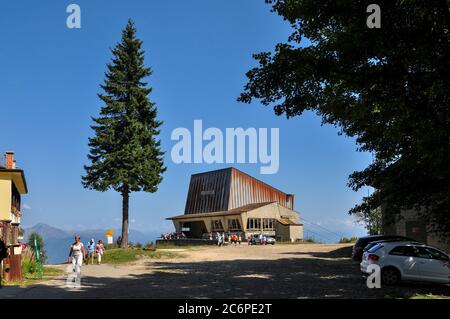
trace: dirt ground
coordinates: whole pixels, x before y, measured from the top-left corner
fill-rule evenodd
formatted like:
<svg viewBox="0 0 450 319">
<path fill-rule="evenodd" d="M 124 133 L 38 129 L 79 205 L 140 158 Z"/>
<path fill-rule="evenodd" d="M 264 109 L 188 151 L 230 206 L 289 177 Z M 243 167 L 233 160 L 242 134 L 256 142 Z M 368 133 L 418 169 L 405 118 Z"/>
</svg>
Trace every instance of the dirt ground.
<svg viewBox="0 0 450 319">
<path fill-rule="evenodd" d="M 368 289 L 364 278 L 359 271 L 359 265 L 349 258 L 351 246 L 345 245 L 304 244 L 298 245 L 249 246 L 243 245 L 219 247 L 198 247 L 176 251 L 183 258 L 163 259 L 143 259 L 133 264 L 121 265 L 84 265 L 82 269 L 81 288 L 71 288 L 66 286 L 66 276 L 32 287 L 5 287 L 0 290 L 0 298 L 188 298 L 372 298 L 409 297 L 415 294 L 436 294 L 450 296 L 450 286 L 438 286 L 419 284 L 406 284 L 393 288 Z M 66 264 L 58 267 L 67 268 Z"/>
</svg>

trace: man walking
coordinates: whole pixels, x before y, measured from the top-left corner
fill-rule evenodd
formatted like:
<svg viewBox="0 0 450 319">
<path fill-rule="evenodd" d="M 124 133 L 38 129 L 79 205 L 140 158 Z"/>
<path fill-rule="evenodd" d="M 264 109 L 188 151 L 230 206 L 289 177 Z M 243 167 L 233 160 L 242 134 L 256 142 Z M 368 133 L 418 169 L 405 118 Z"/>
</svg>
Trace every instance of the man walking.
<svg viewBox="0 0 450 319">
<path fill-rule="evenodd" d="M 95 246 L 96 246 L 95 242 L 96 241 L 92 238 L 88 244 L 87 246 L 88 252 L 88 257 L 87 264 L 90 260 L 92 265 L 93 264 L 94 264 Z"/>
</svg>

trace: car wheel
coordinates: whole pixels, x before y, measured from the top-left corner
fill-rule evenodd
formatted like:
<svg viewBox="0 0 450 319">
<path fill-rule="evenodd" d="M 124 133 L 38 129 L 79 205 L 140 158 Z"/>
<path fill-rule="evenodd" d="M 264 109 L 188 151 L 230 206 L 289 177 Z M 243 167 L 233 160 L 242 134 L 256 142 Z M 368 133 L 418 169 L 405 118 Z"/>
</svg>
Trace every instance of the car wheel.
<svg viewBox="0 0 450 319">
<path fill-rule="evenodd" d="M 381 271 L 381 276 L 382 282 L 384 285 L 391 286 L 397 284 L 400 280 L 400 274 L 398 270 L 394 268 L 386 268 Z"/>
</svg>

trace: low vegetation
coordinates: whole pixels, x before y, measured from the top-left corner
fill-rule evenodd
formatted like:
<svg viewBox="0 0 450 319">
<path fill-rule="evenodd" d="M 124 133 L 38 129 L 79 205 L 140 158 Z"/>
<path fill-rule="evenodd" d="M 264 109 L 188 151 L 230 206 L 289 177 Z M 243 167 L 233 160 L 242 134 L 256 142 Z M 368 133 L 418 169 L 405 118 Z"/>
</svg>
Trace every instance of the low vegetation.
<svg viewBox="0 0 450 319">
<path fill-rule="evenodd" d="M 431 294 L 416 294 L 409 298 L 411 299 L 450 299 L 450 296 L 437 295 Z"/>
<path fill-rule="evenodd" d="M 54 279 L 62 275 L 65 272 L 61 269 L 48 266 L 43 266 L 41 270 L 41 275 L 38 271 L 36 261 L 32 260 L 22 262 L 22 271 L 23 281 L 14 281 L 2 282 L 6 286 L 27 286 L 40 283 L 46 281 Z"/>
<path fill-rule="evenodd" d="M 102 263 L 118 264 L 127 263 L 135 261 L 142 257 L 147 258 L 153 258 L 157 259 L 168 258 L 172 258 L 179 257 L 178 255 L 172 252 L 152 250 L 147 249 L 133 248 L 121 249 L 123 248 L 112 248 L 114 249 L 107 250 L 105 254 L 102 259 Z"/>
<path fill-rule="evenodd" d="M 347 243 L 355 243 L 358 239 L 357 237 L 353 237 L 349 238 L 345 237 L 342 237 L 339 241 L 338 243 L 342 244 Z"/>
<path fill-rule="evenodd" d="M 317 241 L 312 237 L 308 237 L 304 238 L 301 242 L 298 243 L 321 243 Z"/>
</svg>

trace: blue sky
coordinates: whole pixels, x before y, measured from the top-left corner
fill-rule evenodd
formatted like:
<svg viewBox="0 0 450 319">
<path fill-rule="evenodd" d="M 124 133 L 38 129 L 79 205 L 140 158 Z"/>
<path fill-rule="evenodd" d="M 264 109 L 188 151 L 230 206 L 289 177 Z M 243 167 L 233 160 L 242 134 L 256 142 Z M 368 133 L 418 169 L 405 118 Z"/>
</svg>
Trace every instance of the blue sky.
<svg viewBox="0 0 450 319">
<path fill-rule="evenodd" d="M 280 169 L 276 175 L 259 175 L 260 164 L 241 164 L 236 167 L 286 192 L 295 194 L 295 207 L 305 218 L 345 235 L 360 235 L 365 233 L 362 227 L 356 225 L 346 211 L 358 203 L 367 190 L 355 193 L 346 186 L 347 175 L 368 165 L 371 160 L 370 154 L 358 153 L 353 139 L 337 135 L 337 129 L 330 126 L 321 126 L 320 118 L 308 113 L 301 117 L 289 119 L 275 116 L 271 108 L 264 108 L 256 101 L 250 105 L 238 103 L 236 99 L 246 81 L 245 72 L 255 65 L 252 53 L 272 50 L 275 44 L 286 40 L 290 32 L 289 24 L 273 13 L 263 0 L 181 1 L 125 1 L 74 0 L 18 1 L 3 2 L 0 14 L 0 36 L 2 43 L 0 54 L 0 124 L 1 130 L 0 151 L 15 150 L 18 165 L 25 169 L 30 193 L 22 199 L 25 204 L 23 223 L 25 227 L 41 222 L 67 229 L 118 227 L 121 216 L 121 197 L 113 191 L 102 193 L 84 189 L 80 181 L 88 150 L 87 141 L 90 134 L 91 116 L 96 116 L 102 104 L 97 97 L 106 67 L 111 58 L 110 50 L 120 39 L 121 31 L 130 17 L 134 20 L 146 52 L 146 63 L 155 73 L 148 80 L 154 91 L 149 98 L 157 104 L 160 119 L 164 121 L 161 137 L 168 169 L 157 194 L 132 193 L 130 207 L 131 229 L 170 231 L 173 225 L 164 218 L 183 213 L 190 174 L 225 167 L 230 165 L 176 164 L 171 162 L 170 151 L 175 142 L 170 140 L 171 131 L 179 126 L 193 129 L 193 120 L 202 119 L 204 127 L 280 128 Z M 82 29 L 66 28 L 66 8 L 71 2 L 81 6 Z"/>
</svg>

